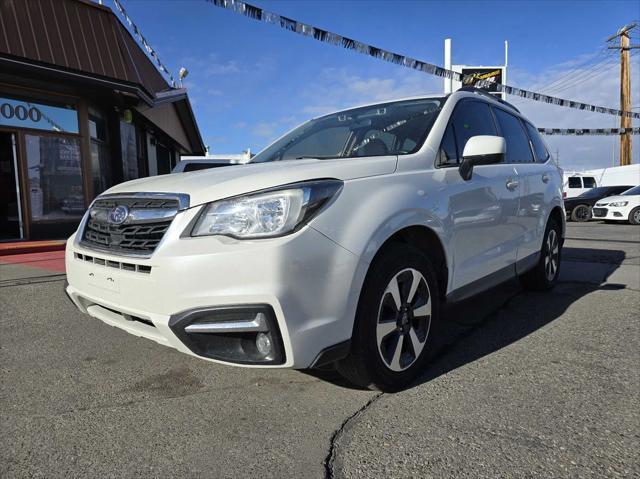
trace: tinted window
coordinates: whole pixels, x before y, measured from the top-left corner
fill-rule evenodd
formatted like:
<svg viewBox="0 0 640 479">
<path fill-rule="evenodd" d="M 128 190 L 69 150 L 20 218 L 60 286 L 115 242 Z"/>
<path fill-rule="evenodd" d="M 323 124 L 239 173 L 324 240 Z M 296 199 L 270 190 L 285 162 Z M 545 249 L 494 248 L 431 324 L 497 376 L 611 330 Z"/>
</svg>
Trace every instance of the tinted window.
<svg viewBox="0 0 640 479">
<path fill-rule="evenodd" d="M 494 107 L 494 110 L 501 134 L 505 139 L 507 144 L 506 161 L 509 163 L 515 163 L 532 162 L 533 160 L 528 138 L 519 119 L 503 110 Z"/>
<path fill-rule="evenodd" d="M 583 183 L 585 188 L 595 188 L 596 186 L 596 182 L 594 177 L 583 177 Z"/>
<path fill-rule="evenodd" d="M 571 188 L 582 188 L 582 184 L 581 179 L 580 177 L 569 177 L 568 182 L 568 187 Z"/>
<path fill-rule="evenodd" d="M 610 194 L 620 194 L 624 192 L 625 192 L 631 188 L 631 186 L 627 185 L 625 186 L 618 186 L 610 188 L 609 193 Z"/>
<path fill-rule="evenodd" d="M 439 159 L 438 163 L 441 165 L 454 165 L 458 164 L 458 161 L 455 141 L 452 124 L 449 124 L 446 129 L 443 138 L 441 146 L 439 153 Z"/>
<path fill-rule="evenodd" d="M 546 162 L 550 156 L 542 138 L 537 129 L 530 124 L 525 122 L 525 125 L 529 134 L 530 139 L 534 149 L 536 158 L 538 162 Z"/>
<path fill-rule="evenodd" d="M 595 188 L 592 188 L 578 196 L 584 198 L 589 198 L 602 197 L 614 194 L 618 192 L 625 191 L 628 187 L 599 187 Z"/>
<path fill-rule="evenodd" d="M 486 103 L 471 101 L 473 102 L 462 102 L 456 109 L 452 117 L 453 130 L 460 155 L 464 153 L 464 148 L 467 142 L 472 136 L 483 135 L 496 135 L 496 131 L 492 116 L 489 107 Z"/>
<path fill-rule="evenodd" d="M 636 186 L 628 190 L 623 193 L 625 195 L 640 195 L 640 186 Z"/>
</svg>

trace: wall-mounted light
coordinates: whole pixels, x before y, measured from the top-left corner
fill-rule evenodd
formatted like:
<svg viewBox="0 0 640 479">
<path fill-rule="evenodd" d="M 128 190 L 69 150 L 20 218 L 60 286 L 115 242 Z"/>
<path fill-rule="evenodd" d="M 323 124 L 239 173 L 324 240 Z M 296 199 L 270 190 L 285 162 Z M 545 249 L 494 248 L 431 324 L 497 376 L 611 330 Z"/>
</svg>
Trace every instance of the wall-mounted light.
<svg viewBox="0 0 640 479">
<path fill-rule="evenodd" d="M 179 75 L 180 85 L 182 88 L 183 79 L 187 77 L 189 73 L 189 72 L 185 67 L 181 67 L 179 71 Z"/>
</svg>

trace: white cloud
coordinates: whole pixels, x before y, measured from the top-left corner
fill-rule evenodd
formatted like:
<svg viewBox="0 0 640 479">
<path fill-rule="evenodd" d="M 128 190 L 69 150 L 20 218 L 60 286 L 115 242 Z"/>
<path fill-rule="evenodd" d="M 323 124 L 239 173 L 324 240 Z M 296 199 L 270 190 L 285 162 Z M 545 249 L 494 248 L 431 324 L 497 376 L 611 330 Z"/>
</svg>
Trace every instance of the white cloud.
<svg viewBox="0 0 640 479">
<path fill-rule="evenodd" d="M 239 73 L 241 73 L 243 70 L 235 60 L 231 60 L 226 62 L 220 63 L 212 62 L 208 63 L 204 70 L 204 73 L 206 77 Z"/>
<path fill-rule="evenodd" d="M 272 138 L 276 132 L 278 127 L 278 122 L 259 122 L 253 127 L 251 131 L 254 135 L 267 138 Z"/>
<path fill-rule="evenodd" d="M 419 73 L 400 68 L 393 77 L 364 77 L 351 72 L 344 68 L 325 68 L 320 73 L 317 80 L 304 88 L 301 94 L 306 103 L 302 111 L 307 114 L 317 116 L 341 109 L 364 104 L 442 91 L 442 80 Z"/>
</svg>

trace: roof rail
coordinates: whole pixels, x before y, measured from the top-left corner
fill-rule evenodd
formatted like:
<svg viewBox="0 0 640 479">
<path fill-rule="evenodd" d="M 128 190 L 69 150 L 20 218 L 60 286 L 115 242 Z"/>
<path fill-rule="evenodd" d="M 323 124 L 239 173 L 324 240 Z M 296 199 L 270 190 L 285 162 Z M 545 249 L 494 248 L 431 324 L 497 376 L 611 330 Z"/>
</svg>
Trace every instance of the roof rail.
<svg viewBox="0 0 640 479">
<path fill-rule="evenodd" d="M 465 91 L 478 94 L 485 96 L 490 97 L 499 102 L 508 106 L 513 109 L 520 114 L 520 110 L 510 103 L 502 99 L 497 96 L 492 94 L 485 90 L 474 87 L 463 87 L 456 91 Z"/>
</svg>

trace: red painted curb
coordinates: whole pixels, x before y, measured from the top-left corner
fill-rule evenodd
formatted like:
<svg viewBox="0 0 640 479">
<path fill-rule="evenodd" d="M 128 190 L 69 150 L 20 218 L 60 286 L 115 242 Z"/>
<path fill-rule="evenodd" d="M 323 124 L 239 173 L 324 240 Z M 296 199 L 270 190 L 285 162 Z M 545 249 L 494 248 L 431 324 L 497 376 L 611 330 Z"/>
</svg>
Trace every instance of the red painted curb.
<svg viewBox="0 0 640 479">
<path fill-rule="evenodd" d="M 60 251 L 65 249 L 66 241 L 64 240 L 53 240 L 51 241 L 24 241 L 18 242 L 0 243 L 0 257 L 10 255 L 32 253 L 37 253 L 55 251 Z"/>
</svg>

